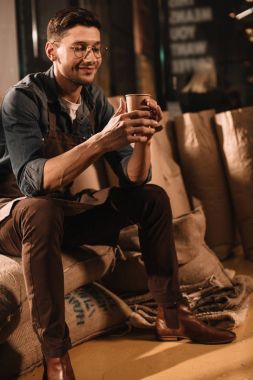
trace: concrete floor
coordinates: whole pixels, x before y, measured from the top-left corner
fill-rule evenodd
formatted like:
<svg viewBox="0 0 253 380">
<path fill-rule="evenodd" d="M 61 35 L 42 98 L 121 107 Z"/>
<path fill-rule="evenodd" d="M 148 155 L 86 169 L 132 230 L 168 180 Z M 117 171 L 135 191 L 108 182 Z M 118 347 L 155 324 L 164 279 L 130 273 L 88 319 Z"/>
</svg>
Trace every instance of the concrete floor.
<svg viewBox="0 0 253 380">
<path fill-rule="evenodd" d="M 233 344 L 210 346 L 190 343 L 186 341 L 176 342 L 156 342 L 152 333 L 144 331 L 121 337 L 109 337 L 96 339 L 82 344 L 72 349 L 70 353 L 77 380 L 177 380 L 253 380 L 253 297 L 251 297 L 251 303 L 246 322 L 236 330 L 237 340 Z M 253 276 L 253 263 L 242 259 L 242 256 L 225 261 L 224 267 L 236 269 L 236 273 L 243 273 Z M 20 378 L 20 380 L 42 380 L 42 367 Z"/>
</svg>

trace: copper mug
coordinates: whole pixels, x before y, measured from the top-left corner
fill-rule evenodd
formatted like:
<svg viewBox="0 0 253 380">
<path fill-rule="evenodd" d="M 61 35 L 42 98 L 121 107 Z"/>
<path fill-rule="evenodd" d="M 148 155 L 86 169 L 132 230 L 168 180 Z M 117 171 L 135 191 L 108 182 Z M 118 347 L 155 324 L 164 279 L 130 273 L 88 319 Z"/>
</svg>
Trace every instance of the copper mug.
<svg viewBox="0 0 253 380">
<path fill-rule="evenodd" d="M 140 109 L 146 106 L 146 104 L 145 100 L 152 98 L 150 94 L 139 93 L 141 94 L 137 93 L 135 94 L 127 94 L 125 95 L 127 107 L 127 111 L 129 112 Z"/>
</svg>

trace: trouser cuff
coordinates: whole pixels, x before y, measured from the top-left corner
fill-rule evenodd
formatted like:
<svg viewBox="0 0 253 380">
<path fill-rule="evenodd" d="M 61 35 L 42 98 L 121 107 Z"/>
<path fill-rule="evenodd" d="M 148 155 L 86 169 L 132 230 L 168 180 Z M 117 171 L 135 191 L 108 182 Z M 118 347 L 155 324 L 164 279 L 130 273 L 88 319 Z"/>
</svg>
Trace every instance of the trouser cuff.
<svg viewBox="0 0 253 380">
<path fill-rule="evenodd" d="M 69 337 L 60 342 L 57 340 L 51 339 L 46 342 L 42 343 L 42 350 L 43 354 L 46 359 L 52 357 L 60 357 L 64 356 L 67 352 L 72 346 L 70 338 Z"/>
<path fill-rule="evenodd" d="M 153 275 L 148 277 L 148 286 L 151 294 L 154 299 L 158 305 L 163 305 L 172 306 L 179 302 L 181 299 L 182 301 L 182 295 L 180 291 L 179 287 L 176 286 L 175 289 L 172 285 L 171 279 L 167 276 L 159 276 Z"/>
</svg>

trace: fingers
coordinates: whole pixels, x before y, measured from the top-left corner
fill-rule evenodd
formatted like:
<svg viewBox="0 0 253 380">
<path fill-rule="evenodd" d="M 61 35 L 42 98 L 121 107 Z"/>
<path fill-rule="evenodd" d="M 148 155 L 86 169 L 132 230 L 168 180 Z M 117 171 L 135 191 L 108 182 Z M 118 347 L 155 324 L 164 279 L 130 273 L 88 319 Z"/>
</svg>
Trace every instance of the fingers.
<svg viewBox="0 0 253 380">
<path fill-rule="evenodd" d="M 126 118 L 125 114 L 120 116 L 121 121 L 122 125 L 126 128 L 130 128 L 132 132 L 131 133 L 139 134 L 140 133 L 146 133 L 150 135 L 152 135 L 157 132 L 161 131 L 163 128 L 163 126 L 158 124 L 159 123 L 155 120 L 150 118 L 147 118 L 147 115 L 151 113 L 150 112 L 144 111 L 133 111 L 130 116 L 133 118 Z M 141 115 L 144 117 L 140 117 L 136 118 L 136 115 L 141 116 Z M 144 129 L 139 129 L 144 126 Z M 131 127 L 135 129 L 132 131 Z M 138 130 L 136 129 L 139 128 Z"/>
<path fill-rule="evenodd" d="M 162 111 L 160 107 L 155 100 L 151 99 L 150 100 L 146 100 L 146 105 L 142 105 L 140 109 L 129 112 L 121 113 L 121 118 L 122 120 L 130 118 L 131 119 L 142 118 L 140 117 L 152 119 L 159 121 L 162 119 Z"/>
<path fill-rule="evenodd" d="M 145 108 L 145 109 L 140 110 L 136 110 L 122 114 L 121 115 L 121 120 L 122 120 L 133 119 L 131 120 L 142 118 L 151 119 L 152 114 L 149 108 L 148 109 L 146 105 Z"/>
<path fill-rule="evenodd" d="M 158 121 L 160 121 L 162 118 L 162 111 L 160 107 L 154 99 L 150 98 L 149 98 L 145 100 L 146 105 L 150 108 L 151 114 L 152 115 L 151 117 Z"/>
<path fill-rule="evenodd" d="M 141 127 L 129 127 L 127 131 L 128 135 L 136 135 L 141 136 L 139 135 L 146 136 L 153 136 L 156 131 L 155 128 L 149 127 L 139 126 Z"/>
<path fill-rule="evenodd" d="M 156 126 L 158 127 L 155 128 L 155 132 L 161 132 L 159 131 L 163 130 L 163 125 L 160 124 Z"/>
<path fill-rule="evenodd" d="M 120 102 L 119 106 L 114 115 L 114 116 L 118 116 L 123 114 L 126 113 L 127 107 L 126 108 L 126 103 L 123 98 L 120 98 Z"/>
<path fill-rule="evenodd" d="M 133 110 L 135 111 L 128 112 L 121 115 L 121 119 L 123 120 L 128 119 L 135 119 L 143 117 L 144 118 L 150 118 L 151 114 L 152 113 L 148 110 Z"/>
<path fill-rule="evenodd" d="M 148 141 L 149 141 L 150 137 L 141 135 L 131 135 L 133 136 L 129 136 L 128 141 L 130 144 L 135 143 L 144 143 Z"/>
<path fill-rule="evenodd" d="M 124 124 L 128 126 L 138 127 L 139 126 L 150 127 L 156 129 L 158 126 L 158 122 L 156 120 L 152 119 L 143 118 L 140 118 L 136 119 L 128 119 L 123 121 Z"/>
</svg>

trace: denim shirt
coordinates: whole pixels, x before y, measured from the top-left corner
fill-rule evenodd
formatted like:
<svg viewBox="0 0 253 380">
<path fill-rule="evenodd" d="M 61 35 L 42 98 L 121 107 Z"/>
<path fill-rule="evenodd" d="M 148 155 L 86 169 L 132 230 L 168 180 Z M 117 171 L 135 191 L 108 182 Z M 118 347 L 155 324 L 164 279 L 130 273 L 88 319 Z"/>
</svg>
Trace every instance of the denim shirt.
<svg viewBox="0 0 253 380">
<path fill-rule="evenodd" d="M 58 88 L 55 80 L 52 66 L 48 71 L 28 75 L 9 90 L 4 99 L 2 106 L 2 119 L 0 127 L 0 179 L 4 181 L 4 176 L 12 171 L 16 177 L 18 185 L 23 194 L 30 196 L 42 194 L 43 172 L 45 163 L 47 159 L 43 153 L 43 147 L 48 131 L 48 109 L 56 114 L 57 126 L 62 132 L 67 132 L 87 139 L 104 128 L 114 113 L 113 108 L 105 97 L 101 89 L 95 84 L 84 86 L 81 94 L 82 102 L 77 111 L 76 119 L 72 122 L 67 110 L 60 101 Z M 132 185 L 127 175 L 127 162 L 132 153 L 132 147 L 128 145 L 122 149 L 104 154 L 104 156 L 118 177 L 121 185 Z M 90 121 L 90 111 L 95 115 L 95 131 L 93 131 Z"/>
</svg>

